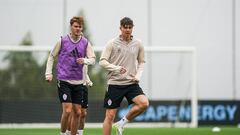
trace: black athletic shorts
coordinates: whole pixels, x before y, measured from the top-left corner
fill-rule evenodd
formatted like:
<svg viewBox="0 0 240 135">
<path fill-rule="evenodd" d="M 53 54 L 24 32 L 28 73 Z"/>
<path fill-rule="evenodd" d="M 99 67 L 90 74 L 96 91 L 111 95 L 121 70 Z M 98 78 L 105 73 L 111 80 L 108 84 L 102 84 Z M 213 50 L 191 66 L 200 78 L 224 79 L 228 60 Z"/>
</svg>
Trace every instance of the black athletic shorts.
<svg viewBox="0 0 240 135">
<path fill-rule="evenodd" d="M 109 85 L 108 87 L 108 91 L 106 91 L 104 101 L 104 106 L 105 108 L 114 109 L 120 107 L 120 105 L 124 97 L 127 99 L 129 105 L 133 103 L 132 99 L 137 96 L 140 95 L 144 95 L 143 91 L 142 90 L 138 84 L 133 84 L 129 85 Z"/>
<path fill-rule="evenodd" d="M 59 98 L 61 103 L 66 102 L 68 102 L 76 104 L 80 104 L 82 107 L 83 108 L 88 108 L 88 88 L 82 84 L 78 85 L 74 85 L 64 81 L 59 80 L 57 83 L 58 91 Z"/>
</svg>

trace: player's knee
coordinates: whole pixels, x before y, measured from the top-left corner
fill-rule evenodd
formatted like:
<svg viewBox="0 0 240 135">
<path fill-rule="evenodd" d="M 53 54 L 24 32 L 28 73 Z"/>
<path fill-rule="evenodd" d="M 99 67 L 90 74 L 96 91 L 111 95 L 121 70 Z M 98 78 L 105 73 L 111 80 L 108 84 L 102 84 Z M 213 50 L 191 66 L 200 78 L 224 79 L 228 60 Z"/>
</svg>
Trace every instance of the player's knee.
<svg viewBox="0 0 240 135">
<path fill-rule="evenodd" d="M 81 110 L 77 110 L 76 112 L 75 110 L 75 117 L 80 117 L 82 113 L 81 114 Z"/>
<path fill-rule="evenodd" d="M 139 105 L 141 109 L 142 111 L 143 109 L 143 111 L 147 109 L 149 105 L 149 101 L 147 100 L 146 100 Z"/>
<path fill-rule="evenodd" d="M 71 108 L 67 108 L 66 110 L 65 108 L 63 113 L 68 116 L 69 115 L 71 114 L 72 110 Z"/>
<path fill-rule="evenodd" d="M 110 113 L 106 115 L 106 119 L 109 121 L 113 121 L 115 117 L 115 115 Z"/>
</svg>

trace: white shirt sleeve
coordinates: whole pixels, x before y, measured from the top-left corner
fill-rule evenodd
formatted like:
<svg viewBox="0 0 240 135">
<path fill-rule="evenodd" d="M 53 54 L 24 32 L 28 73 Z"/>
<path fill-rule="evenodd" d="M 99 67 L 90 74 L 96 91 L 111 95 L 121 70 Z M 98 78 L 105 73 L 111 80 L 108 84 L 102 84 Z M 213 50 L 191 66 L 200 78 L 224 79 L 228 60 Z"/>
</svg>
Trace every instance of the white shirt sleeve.
<svg viewBox="0 0 240 135">
<path fill-rule="evenodd" d="M 135 76 L 135 78 L 139 81 L 142 75 L 144 68 L 145 59 L 144 52 L 144 48 L 142 44 L 141 43 L 140 48 L 138 55 L 138 59 L 137 57 L 138 63 L 137 72 Z"/>
<path fill-rule="evenodd" d="M 59 51 L 61 47 L 61 42 L 59 42 L 61 41 L 57 42 L 53 49 L 49 54 L 47 62 L 46 67 L 45 75 L 47 76 L 48 75 L 52 75 L 52 71 L 55 58 L 58 56 Z"/>
<path fill-rule="evenodd" d="M 87 58 L 84 58 L 84 64 L 87 65 L 91 65 L 95 64 L 95 59 L 96 57 L 93 49 L 91 44 L 90 43 L 89 41 L 88 43 L 86 53 Z"/>
<path fill-rule="evenodd" d="M 109 71 L 113 71 L 115 73 L 120 73 L 121 66 L 119 66 L 109 63 L 108 60 L 111 54 L 112 50 L 112 48 L 111 43 L 108 43 L 106 47 L 104 49 L 101 56 L 99 64 L 101 66 L 104 68 Z"/>
</svg>

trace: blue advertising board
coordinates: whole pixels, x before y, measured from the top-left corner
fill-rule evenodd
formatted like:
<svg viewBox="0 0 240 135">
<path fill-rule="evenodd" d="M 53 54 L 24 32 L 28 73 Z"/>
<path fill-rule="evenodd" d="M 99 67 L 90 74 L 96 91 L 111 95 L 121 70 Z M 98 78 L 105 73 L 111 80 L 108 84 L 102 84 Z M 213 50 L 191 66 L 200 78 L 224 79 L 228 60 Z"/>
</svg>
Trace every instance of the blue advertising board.
<svg viewBox="0 0 240 135">
<path fill-rule="evenodd" d="M 227 101 L 223 100 L 225 101 L 199 101 L 198 104 L 198 121 L 199 125 L 236 125 L 240 123 L 240 101 Z M 150 105 L 146 111 L 145 112 L 134 119 L 135 122 L 187 122 L 191 121 L 191 106 L 189 101 L 184 102 L 182 101 L 152 101 L 151 100 Z M 118 112 L 117 117 L 119 118 L 123 117 L 130 108 L 131 107 L 127 107 L 123 108 L 120 108 Z"/>
</svg>

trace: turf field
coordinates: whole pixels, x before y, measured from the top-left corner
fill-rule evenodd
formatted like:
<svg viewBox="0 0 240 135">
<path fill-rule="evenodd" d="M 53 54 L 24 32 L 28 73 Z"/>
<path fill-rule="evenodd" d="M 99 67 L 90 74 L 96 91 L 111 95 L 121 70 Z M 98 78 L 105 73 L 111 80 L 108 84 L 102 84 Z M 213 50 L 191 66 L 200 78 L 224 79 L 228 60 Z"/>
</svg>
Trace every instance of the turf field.
<svg viewBox="0 0 240 135">
<path fill-rule="evenodd" d="M 128 128 L 124 130 L 124 135 L 240 135 L 240 128 L 221 128 L 221 131 L 219 132 L 214 132 L 210 131 L 213 129 L 209 128 L 201 127 L 203 128 Z M 59 135 L 59 129 L 0 129 L 0 135 Z M 84 135 L 102 135 L 102 129 L 98 128 L 88 128 L 90 129 L 85 129 Z M 112 135 L 116 135 L 114 131 Z"/>
</svg>

